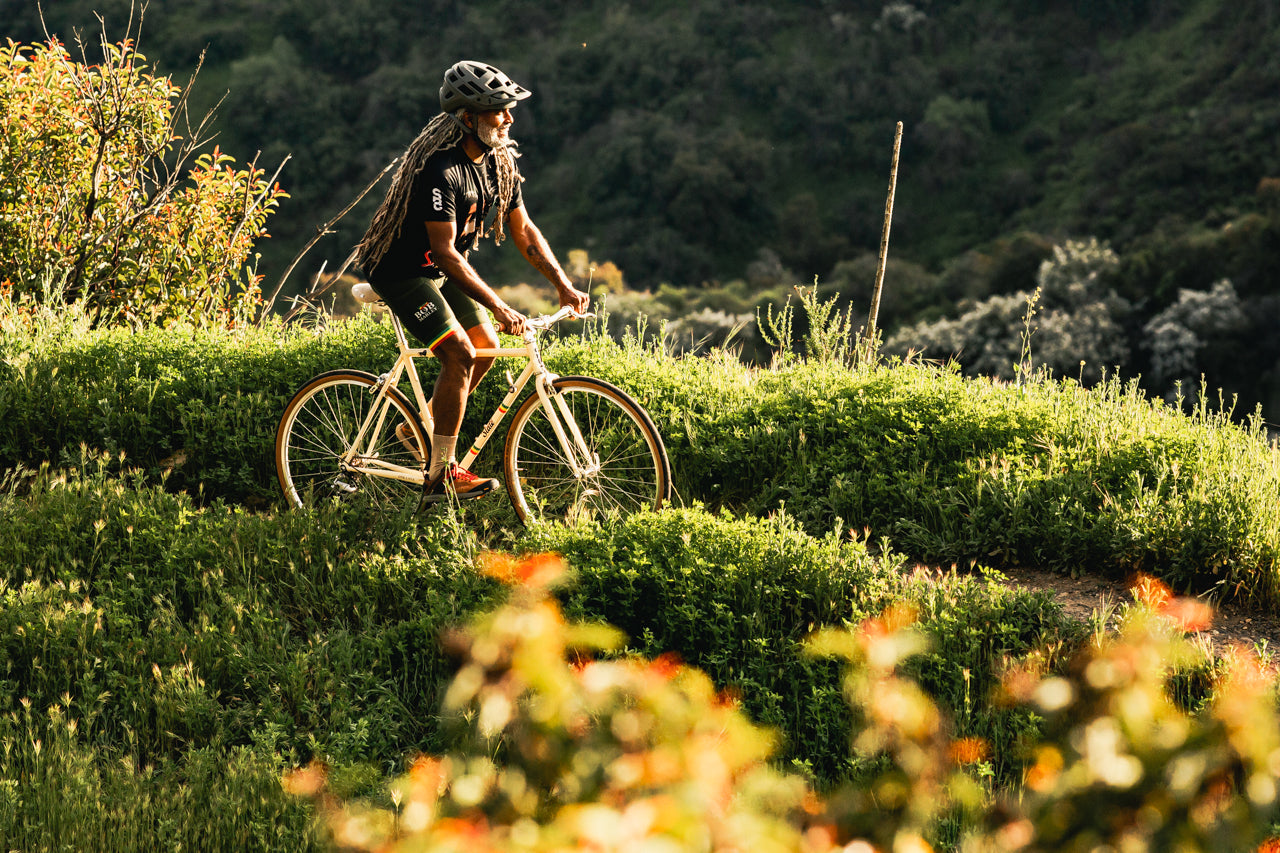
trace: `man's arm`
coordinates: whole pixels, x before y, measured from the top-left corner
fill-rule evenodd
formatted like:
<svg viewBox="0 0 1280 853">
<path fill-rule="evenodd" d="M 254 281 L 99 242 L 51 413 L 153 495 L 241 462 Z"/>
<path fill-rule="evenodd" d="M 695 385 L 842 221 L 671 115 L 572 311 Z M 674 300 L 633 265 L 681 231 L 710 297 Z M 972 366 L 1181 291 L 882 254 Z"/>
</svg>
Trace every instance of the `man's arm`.
<svg viewBox="0 0 1280 853">
<path fill-rule="evenodd" d="M 589 296 L 575 288 L 556 259 L 540 230 L 536 227 L 522 204 L 510 212 L 507 221 L 509 231 L 519 250 L 526 260 L 556 287 L 561 306 L 570 306 L 579 313 L 584 313 L 589 305 Z"/>
<path fill-rule="evenodd" d="M 431 249 L 431 260 L 437 268 L 444 272 L 469 296 L 492 311 L 501 330 L 514 335 L 523 334 L 525 317 L 505 303 L 491 287 L 485 283 L 466 257 L 455 248 L 456 224 L 452 222 L 442 222 L 426 221 L 426 226 Z"/>
</svg>

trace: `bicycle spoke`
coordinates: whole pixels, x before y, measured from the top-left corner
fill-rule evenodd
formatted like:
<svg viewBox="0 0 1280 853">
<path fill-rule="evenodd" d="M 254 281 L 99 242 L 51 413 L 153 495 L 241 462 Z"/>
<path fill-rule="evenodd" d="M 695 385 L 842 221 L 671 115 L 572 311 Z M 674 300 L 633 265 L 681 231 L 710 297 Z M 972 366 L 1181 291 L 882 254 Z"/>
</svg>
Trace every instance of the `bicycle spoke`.
<svg viewBox="0 0 1280 853">
<path fill-rule="evenodd" d="M 554 433 L 547 410 L 536 400 L 523 406 L 508 438 L 508 489 L 523 518 L 537 505 L 549 517 L 580 518 L 608 514 L 623 514 L 660 505 L 667 489 L 666 470 L 660 442 L 649 424 L 633 411 L 634 404 L 621 391 L 597 380 L 570 378 L 556 384 L 560 398 L 571 415 L 589 457 L 578 461 L 587 467 L 579 472 Z M 510 483 L 514 472 L 517 482 Z"/>
<path fill-rule="evenodd" d="M 417 495 L 418 484 L 401 479 L 388 466 L 417 471 L 421 465 L 393 432 L 400 423 L 410 423 L 413 442 L 424 443 L 421 427 L 405 401 L 395 392 L 380 399 L 374 392 L 377 379 L 367 374 L 340 371 L 318 377 L 303 388 L 289 404 L 277 435 L 276 457 L 281 482 L 291 502 L 297 504 L 320 497 L 345 497 L 364 491 L 378 503 L 406 503 Z M 363 428 L 366 432 L 361 447 L 353 447 L 353 441 Z M 390 407 L 380 415 L 374 404 Z M 365 464 L 376 458 L 378 467 Z M 379 425 L 378 434 L 369 432 Z"/>
</svg>

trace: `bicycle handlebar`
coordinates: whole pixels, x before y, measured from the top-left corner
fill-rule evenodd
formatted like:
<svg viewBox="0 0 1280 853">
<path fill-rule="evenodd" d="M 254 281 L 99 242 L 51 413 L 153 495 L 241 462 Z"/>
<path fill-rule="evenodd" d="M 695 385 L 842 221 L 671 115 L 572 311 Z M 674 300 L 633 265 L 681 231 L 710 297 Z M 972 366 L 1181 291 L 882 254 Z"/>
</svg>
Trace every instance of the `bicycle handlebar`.
<svg viewBox="0 0 1280 853">
<path fill-rule="evenodd" d="M 549 315 L 543 315 L 536 317 L 531 317 L 526 320 L 526 324 L 529 328 L 539 331 L 549 328 L 556 323 L 564 319 L 585 319 L 595 317 L 594 312 L 579 313 L 570 306 L 561 306 L 557 311 Z"/>
</svg>

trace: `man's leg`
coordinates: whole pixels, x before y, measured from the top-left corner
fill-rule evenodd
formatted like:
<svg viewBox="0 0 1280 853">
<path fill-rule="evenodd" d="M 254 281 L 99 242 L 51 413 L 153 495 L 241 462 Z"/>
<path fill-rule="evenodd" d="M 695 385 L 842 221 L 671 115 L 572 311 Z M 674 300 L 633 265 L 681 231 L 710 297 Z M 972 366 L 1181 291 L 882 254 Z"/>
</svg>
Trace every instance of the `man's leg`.
<svg viewBox="0 0 1280 853">
<path fill-rule="evenodd" d="M 493 358 L 477 358 L 474 351 L 479 348 L 496 348 L 499 344 L 496 332 L 487 323 L 467 329 L 467 339 L 471 344 L 470 348 L 458 335 L 451 337 L 442 342 L 434 352 L 442 366 L 434 389 L 431 404 L 435 427 L 432 442 L 433 453 L 428 470 L 428 478 L 436 476 L 445 464 L 455 459 L 456 443 L 468 398 L 493 363 Z"/>
<path fill-rule="evenodd" d="M 440 371 L 433 391 L 431 406 L 434 423 L 434 430 L 428 479 L 435 479 L 448 462 L 453 461 L 457 439 L 465 410 L 467 398 L 473 387 L 472 375 L 476 364 L 475 348 L 467 337 L 452 335 L 439 343 L 433 352 L 440 362 Z"/>
<path fill-rule="evenodd" d="M 443 483 L 447 478 L 458 497 L 477 497 L 498 487 L 497 479 L 477 477 L 454 466 L 457 440 L 469 396 L 492 364 L 493 358 L 478 359 L 474 353 L 478 347 L 493 348 L 498 346 L 498 338 L 485 311 L 458 288 L 445 282 L 440 291 L 459 332 L 439 342 L 432 352 L 441 360 L 441 371 L 430 403 L 435 425 L 432 441 L 432 451 L 424 495 L 424 502 L 439 499 L 447 493 Z"/>
<path fill-rule="evenodd" d="M 467 329 L 467 335 L 475 350 L 499 347 L 499 340 L 496 332 L 491 325 L 485 323 Z M 473 365 L 468 393 L 473 392 L 492 365 L 495 360 L 491 357 L 487 358 L 473 357 Z"/>
<path fill-rule="evenodd" d="M 433 392 L 432 405 L 435 421 L 435 433 L 432 437 L 432 453 L 421 506 L 448 499 L 451 494 L 461 499 L 476 498 L 488 493 L 499 486 L 497 479 L 478 477 L 456 466 L 456 444 L 469 393 L 477 379 L 475 349 L 468 336 L 453 335 L 439 343 L 433 351 L 441 363 L 441 370 Z"/>
</svg>

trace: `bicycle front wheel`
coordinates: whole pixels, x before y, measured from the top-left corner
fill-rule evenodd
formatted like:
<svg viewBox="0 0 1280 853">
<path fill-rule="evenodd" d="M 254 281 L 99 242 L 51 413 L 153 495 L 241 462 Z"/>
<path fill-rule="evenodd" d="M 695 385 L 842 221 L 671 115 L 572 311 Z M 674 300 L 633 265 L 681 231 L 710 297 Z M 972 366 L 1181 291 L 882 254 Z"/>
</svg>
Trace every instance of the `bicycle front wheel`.
<svg viewBox="0 0 1280 853">
<path fill-rule="evenodd" d="M 504 462 L 506 488 L 522 523 L 538 518 L 574 520 L 660 508 L 671 496 L 670 468 L 662 438 L 646 412 L 626 393 L 607 382 L 587 377 L 562 377 L 553 381 L 552 412 L 548 412 L 542 399 L 536 394 L 526 399 L 516 413 L 506 439 Z M 567 410 L 582 439 L 582 447 L 578 447 L 560 412 Z M 555 431 L 558 424 L 571 447 L 567 448 Z"/>
<path fill-rule="evenodd" d="M 402 506 L 421 492 L 423 453 L 429 453 L 429 442 L 415 408 L 401 392 L 392 388 L 380 399 L 377 378 L 361 371 L 341 370 L 322 374 L 308 381 L 289 402 L 276 432 L 275 458 L 279 482 L 289 503 L 297 507 L 321 499 L 346 499 L 362 493 L 382 506 Z"/>
</svg>

